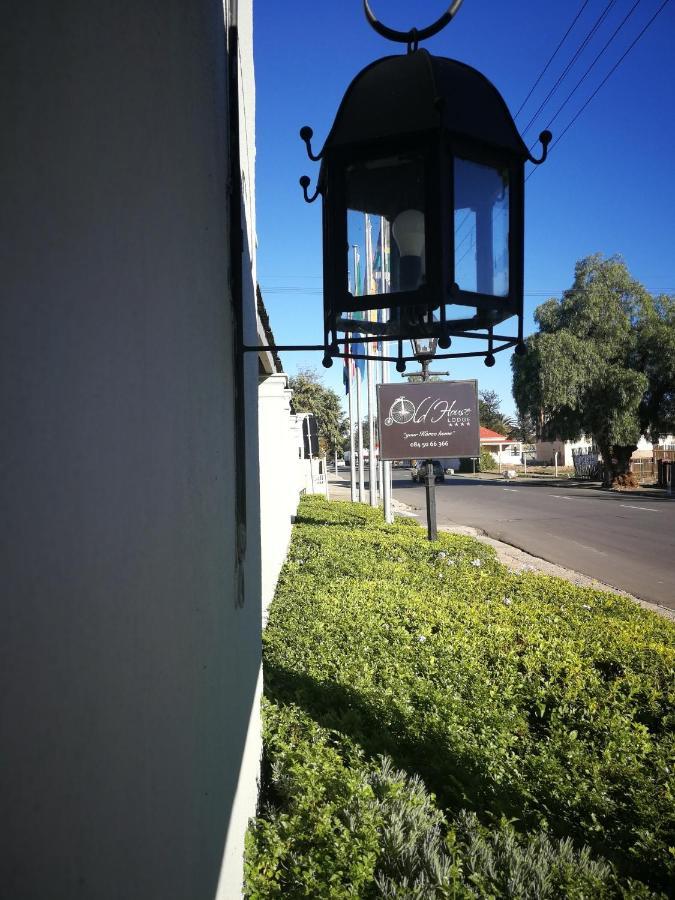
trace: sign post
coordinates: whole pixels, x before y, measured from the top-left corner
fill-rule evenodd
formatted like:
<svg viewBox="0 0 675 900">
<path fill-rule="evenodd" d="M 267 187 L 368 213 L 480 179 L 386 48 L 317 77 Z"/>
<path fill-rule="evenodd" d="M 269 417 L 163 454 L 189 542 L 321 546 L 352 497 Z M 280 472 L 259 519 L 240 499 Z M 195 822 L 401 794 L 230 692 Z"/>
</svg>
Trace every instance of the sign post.
<svg viewBox="0 0 675 900">
<path fill-rule="evenodd" d="M 429 540 L 437 539 L 433 457 L 472 458 L 479 456 L 479 427 L 477 381 L 473 380 L 461 381 L 431 382 L 419 384 L 378 384 L 378 419 L 380 431 L 380 453 L 383 460 L 392 460 L 408 458 L 427 459 L 426 471 L 427 519 Z"/>
</svg>

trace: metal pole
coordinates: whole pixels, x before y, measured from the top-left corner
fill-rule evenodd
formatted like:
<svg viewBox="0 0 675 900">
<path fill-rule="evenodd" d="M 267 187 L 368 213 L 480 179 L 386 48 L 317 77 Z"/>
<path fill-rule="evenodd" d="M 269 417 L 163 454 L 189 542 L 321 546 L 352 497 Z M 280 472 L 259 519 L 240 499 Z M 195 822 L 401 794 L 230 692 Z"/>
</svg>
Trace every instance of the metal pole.
<svg viewBox="0 0 675 900">
<path fill-rule="evenodd" d="M 393 516 L 391 500 L 392 500 L 392 474 L 390 461 L 383 462 L 383 496 L 384 514 L 385 522 L 389 524 L 393 523 Z M 388 364 L 383 363 L 383 384 L 388 383 Z"/>
<path fill-rule="evenodd" d="M 381 250 L 380 254 L 381 268 L 381 293 L 389 293 L 390 284 L 387 275 L 387 264 L 389 260 L 389 245 L 390 241 L 389 230 L 389 222 L 381 215 L 380 222 Z M 392 467 L 390 461 L 384 461 L 382 465 L 382 489 L 385 523 L 393 524 L 392 499 Z M 389 380 L 389 364 L 384 361 L 384 343 L 382 343 L 382 383 L 386 384 Z"/>
<path fill-rule="evenodd" d="M 357 426 L 358 468 L 358 482 L 359 486 L 358 497 L 358 501 L 362 503 L 365 502 L 364 468 L 363 463 L 363 439 L 362 428 L 361 405 L 361 383 L 362 381 L 360 368 L 356 366 L 356 404 Z"/>
<path fill-rule="evenodd" d="M 377 461 L 375 445 L 374 412 L 374 383 L 376 371 L 376 363 L 368 358 L 366 371 L 367 377 L 367 405 L 369 448 L 369 503 L 373 507 L 378 506 L 377 491 Z M 363 294 L 370 294 L 373 282 L 373 263 L 372 228 L 369 214 L 365 212 L 364 217 L 365 266 L 366 286 Z"/>
<path fill-rule="evenodd" d="M 426 459 L 425 486 L 427 513 L 427 518 L 428 540 L 433 541 L 437 540 L 437 521 L 435 491 L 435 479 L 432 459 Z M 422 369 L 422 380 L 425 384 L 430 379 L 428 359 L 421 359 L 420 362 Z"/>
<path fill-rule="evenodd" d="M 357 502 L 356 466 L 355 453 L 354 418 L 354 406 L 353 397 L 355 386 L 355 380 L 352 360 L 348 360 L 349 370 L 349 379 L 348 383 L 349 389 L 349 397 L 348 401 L 349 411 L 350 435 L 350 478 L 351 502 Z"/>
<path fill-rule="evenodd" d="M 437 540 L 437 523 L 435 493 L 435 480 L 433 464 L 432 460 L 427 459 L 426 464 L 425 485 L 427 509 L 427 518 L 428 540 L 433 541 Z"/>
<path fill-rule="evenodd" d="M 377 461 L 375 447 L 375 441 L 373 392 L 374 386 L 373 370 L 374 366 L 371 360 L 367 360 L 367 391 L 368 413 L 369 455 L 369 500 L 372 507 L 378 506 L 377 493 Z"/>
<path fill-rule="evenodd" d="M 558 451 L 555 451 L 554 454 L 555 474 L 556 479 L 558 476 Z"/>
</svg>

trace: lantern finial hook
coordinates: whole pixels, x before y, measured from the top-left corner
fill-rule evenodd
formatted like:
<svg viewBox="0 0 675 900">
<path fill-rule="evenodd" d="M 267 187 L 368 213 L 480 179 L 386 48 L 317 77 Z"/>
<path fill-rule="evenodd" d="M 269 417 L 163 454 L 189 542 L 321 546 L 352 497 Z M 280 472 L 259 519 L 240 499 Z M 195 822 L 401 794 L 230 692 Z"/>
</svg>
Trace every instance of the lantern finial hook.
<svg viewBox="0 0 675 900">
<path fill-rule="evenodd" d="M 433 36 L 442 30 L 455 16 L 462 4 L 463 0 L 454 0 L 445 12 L 432 24 L 421 30 L 413 28 L 406 32 L 399 31 L 388 27 L 377 20 L 370 7 L 369 0 L 364 0 L 364 12 L 369 23 L 376 32 L 389 40 L 400 43 L 405 43 L 408 47 L 409 52 L 416 50 L 418 42 Z"/>
<path fill-rule="evenodd" d="M 317 198 L 320 192 L 319 188 L 317 187 L 313 195 L 309 196 L 308 190 L 310 183 L 310 178 L 304 174 L 299 180 L 300 186 L 302 187 L 303 191 L 304 198 L 306 203 L 310 204 L 314 202 Z"/>
<path fill-rule="evenodd" d="M 548 153 L 548 148 L 553 136 L 549 130 L 545 130 L 540 133 L 539 138 L 542 148 L 542 156 L 538 159 L 532 156 L 531 152 L 528 154 L 530 161 L 537 165 L 539 165 L 546 160 Z"/>
</svg>

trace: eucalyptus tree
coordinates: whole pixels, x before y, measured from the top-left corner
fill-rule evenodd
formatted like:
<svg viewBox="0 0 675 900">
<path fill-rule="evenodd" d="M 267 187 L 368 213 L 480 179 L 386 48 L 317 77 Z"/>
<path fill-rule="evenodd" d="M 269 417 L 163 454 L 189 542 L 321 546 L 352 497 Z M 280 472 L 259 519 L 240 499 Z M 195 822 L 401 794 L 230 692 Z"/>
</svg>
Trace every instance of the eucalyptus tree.
<svg viewBox="0 0 675 900">
<path fill-rule="evenodd" d="M 297 375 L 289 378 L 289 386 L 293 393 L 291 401 L 294 412 L 310 412 L 316 416 L 320 447 L 325 451 L 331 454 L 342 450 L 348 437 L 348 429 L 347 420 L 342 408 L 340 398 L 335 391 L 324 386 L 318 373 L 313 369 L 300 369 Z"/>
<path fill-rule="evenodd" d="M 633 277 L 619 257 L 604 258 L 598 253 L 577 262 L 573 284 L 560 299 L 549 299 L 534 311 L 539 330 L 527 339 L 527 355 L 512 357 L 514 397 L 520 414 L 534 419 L 540 437 L 576 440 L 582 433 L 592 436 L 603 457 L 606 484 L 629 483 L 630 459 L 642 432 L 655 438 L 671 429 L 675 423 L 675 304 L 672 297 L 654 297 Z"/>
</svg>

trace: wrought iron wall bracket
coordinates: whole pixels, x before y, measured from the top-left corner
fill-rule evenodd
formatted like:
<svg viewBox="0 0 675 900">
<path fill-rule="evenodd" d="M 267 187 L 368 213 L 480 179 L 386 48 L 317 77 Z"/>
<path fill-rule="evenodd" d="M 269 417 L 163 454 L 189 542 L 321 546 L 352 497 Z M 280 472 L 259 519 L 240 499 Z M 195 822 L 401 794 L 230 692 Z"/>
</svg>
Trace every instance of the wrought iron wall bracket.
<svg viewBox="0 0 675 900">
<path fill-rule="evenodd" d="M 304 198 L 305 202 L 309 204 L 313 203 L 317 198 L 321 192 L 318 185 L 313 195 L 309 196 L 308 192 L 308 188 L 311 180 L 308 176 L 304 175 L 300 177 L 299 182 L 303 190 Z"/>
<path fill-rule="evenodd" d="M 548 148 L 553 136 L 549 130 L 543 130 L 539 136 L 539 140 L 542 146 L 542 153 L 541 157 L 537 159 L 529 153 L 529 160 L 536 165 L 539 165 L 546 160 L 548 152 Z"/>
<path fill-rule="evenodd" d="M 313 129 L 309 126 L 303 126 L 300 130 L 300 138 L 305 144 L 308 157 L 312 161 L 320 161 L 323 155 L 323 150 L 318 154 L 314 154 L 311 147 L 311 140 L 313 136 Z"/>
<path fill-rule="evenodd" d="M 343 345 L 342 349 L 338 346 L 327 347 L 322 344 L 292 345 L 243 345 L 242 352 L 274 351 L 279 352 L 303 352 L 312 351 L 324 353 L 323 365 L 327 368 L 332 367 L 334 358 L 343 359 L 395 362 L 398 372 L 405 372 L 406 363 L 419 361 L 415 354 L 403 355 L 403 340 L 398 341 L 400 352 L 395 356 L 365 352 L 365 345 L 377 341 L 377 337 L 360 335 L 358 341 L 342 339 L 337 343 Z M 519 347 L 525 347 L 517 336 L 498 335 L 490 334 L 488 338 L 488 350 L 456 352 L 438 352 L 433 356 L 435 360 L 483 357 L 488 367 L 495 365 L 494 354 L 515 347 L 517 353 Z M 486 335 L 466 333 L 458 337 L 486 340 Z M 356 344 L 364 344 L 364 353 L 354 353 L 351 348 Z M 500 346 L 495 346 L 494 341 L 501 341 Z"/>
</svg>

